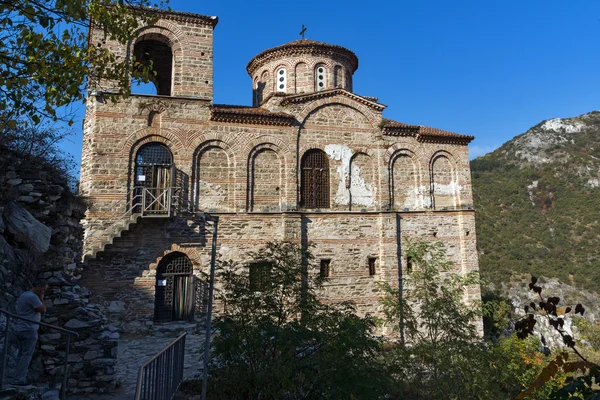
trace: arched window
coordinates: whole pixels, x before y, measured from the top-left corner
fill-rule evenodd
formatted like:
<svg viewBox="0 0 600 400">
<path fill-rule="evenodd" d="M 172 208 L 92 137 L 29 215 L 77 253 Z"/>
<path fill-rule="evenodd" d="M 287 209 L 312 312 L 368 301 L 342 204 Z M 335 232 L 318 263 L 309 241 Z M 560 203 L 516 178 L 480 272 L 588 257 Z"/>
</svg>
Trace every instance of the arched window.
<svg viewBox="0 0 600 400">
<path fill-rule="evenodd" d="M 276 91 L 279 92 L 286 93 L 287 91 L 287 73 L 285 68 L 279 68 L 276 73 L 276 80 L 275 78 L 276 86 Z"/>
<path fill-rule="evenodd" d="M 327 155 L 321 150 L 317 149 L 313 149 L 306 152 L 302 158 L 301 163 L 301 193 L 300 206 L 306 208 L 330 208 L 329 169 L 329 163 Z"/>
<path fill-rule="evenodd" d="M 162 259 L 158 266 L 156 274 L 155 299 L 155 321 L 159 322 L 174 321 L 189 321 L 193 320 L 194 314 L 194 302 L 193 267 L 192 263 L 186 255 L 178 252 L 174 252 L 169 254 Z"/>
<path fill-rule="evenodd" d="M 173 166 L 171 154 L 168 148 L 164 145 L 160 143 L 150 143 L 141 147 L 136 154 L 134 172 L 134 182 L 135 192 L 132 205 L 136 205 L 136 212 L 141 212 L 153 214 L 165 214 L 169 211 L 168 207 L 172 176 L 172 170 Z M 140 207 L 144 199 L 146 207 L 142 211 Z"/>
<path fill-rule="evenodd" d="M 336 65 L 334 69 L 334 87 L 337 88 L 343 88 L 343 69 L 340 65 Z"/>
<path fill-rule="evenodd" d="M 345 89 L 349 91 L 352 91 L 352 76 L 349 71 L 349 70 L 346 69 L 345 72 Z"/>
<path fill-rule="evenodd" d="M 453 177 L 453 168 L 449 158 L 443 155 L 440 155 L 434 159 L 431 165 L 432 198 L 433 202 L 433 206 L 436 210 L 449 209 L 453 209 L 455 206 L 455 183 Z"/>
<path fill-rule="evenodd" d="M 282 163 L 277 153 L 273 149 L 267 148 L 263 148 L 250 155 L 249 168 L 249 210 L 257 212 L 277 212 L 281 210 L 282 182 Z"/>
<path fill-rule="evenodd" d="M 266 70 L 262 72 L 258 88 L 259 98 L 259 105 L 264 101 L 267 96 L 271 93 L 272 89 L 269 83 L 269 74 Z"/>
<path fill-rule="evenodd" d="M 212 145 L 203 149 L 198 155 L 197 172 L 197 205 L 199 210 L 211 212 L 220 211 L 229 211 L 231 204 L 230 188 L 232 179 L 232 169 L 229 164 L 229 158 L 224 149 L 217 145 Z"/>
<path fill-rule="evenodd" d="M 392 178 L 390 182 L 391 186 L 390 195 L 391 193 L 391 205 L 394 210 L 405 210 L 403 209 L 413 210 L 419 206 L 419 193 L 418 176 L 416 166 L 411 156 L 407 153 L 403 153 L 396 154 L 392 162 L 391 169 Z"/>
<path fill-rule="evenodd" d="M 312 80 L 310 76 L 310 70 L 307 64 L 303 62 L 299 62 L 295 68 L 295 92 L 299 94 L 300 93 L 305 93 L 310 91 L 312 84 Z"/>
<path fill-rule="evenodd" d="M 253 88 L 253 106 L 257 107 L 259 105 L 260 101 L 259 84 L 260 86 L 259 78 L 257 75 L 254 79 Z"/>
<path fill-rule="evenodd" d="M 315 91 L 318 91 L 326 89 L 326 68 L 324 64 L 318 64 L 315 68 Z"/>
<path fill-rule="evenodd" d="M 149 80 L 153 83 L 156 88 L 156 94 L 161 95 L 170 96 L 172 87 L 173 55 L 171 47 L 166 43 L 167 39 L 158 35 L 154 35 L 140 38 L 136 43 L 133 50 L 133 54 L 135 61 L 140 63 L 145 66 L 152 64 L 152 69 L 155 73 L 149 74 Z"/>
</svg>

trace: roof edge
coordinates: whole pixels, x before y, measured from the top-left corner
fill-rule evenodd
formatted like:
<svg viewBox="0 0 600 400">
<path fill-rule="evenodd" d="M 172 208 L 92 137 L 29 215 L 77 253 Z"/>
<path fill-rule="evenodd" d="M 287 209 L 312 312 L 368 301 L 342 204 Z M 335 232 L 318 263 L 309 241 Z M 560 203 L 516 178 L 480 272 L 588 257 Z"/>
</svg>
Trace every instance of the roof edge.
<svg viewBox="0 0 600 400">
<path fill-rule="evenodd" d="M 430 127 L 419 125 L 411 125 L 396 121 L 384 118 L 382 119 L 381 128 L 384 136 L 411 136 L 416 138 L 418 142 L 427 143 L 439 143 L 463 145 L 469 144 L 475 137 L 471 135 L 465 135 Z"/>
<path fill-rule="evenodd" d="M 210 25 L 214 28 L 218 22 L 218 16 L 209 16 L 201 14 L 196 13 L 179 11 L 167 10 L 156 8 L 151 7 L 135 6 L 130 6 L 130 8 L 137 12 L 149 14 L 157 14 L 160 18 L 167 19 L 183 21 L 189 21 L 200 22 L 206 25 Z"/>
<path fill-rule="evenodd" d="M 335 52 L 346 58 L 350 62 L 352 69 L 352 75 L 358 68 L 358 58 L 354 52 L 342 46 L 310 40 L 299 40 L 287 43 L 262 51 L 251 59 L 246 66 L 246 70 L 250 74 L 263 64 L 273 59 L 285 56 L 296 51 L 299 53 L 330 53 Z"/>
<path fill-rule="evenodd" d="M 388 107 L 384 104 L 372 101 L 371 98 L 361 96 L 341 88 L 337 88 L 335 89 L 331 89 L 315 92 L 291 95 L 287 96 L 281 103 L 282 106 L 310 101 L 326 97 L 329 97 L 337 95 L 344 95 L 370 107 L 378 111 L 382 111 Z"/>
</svg>

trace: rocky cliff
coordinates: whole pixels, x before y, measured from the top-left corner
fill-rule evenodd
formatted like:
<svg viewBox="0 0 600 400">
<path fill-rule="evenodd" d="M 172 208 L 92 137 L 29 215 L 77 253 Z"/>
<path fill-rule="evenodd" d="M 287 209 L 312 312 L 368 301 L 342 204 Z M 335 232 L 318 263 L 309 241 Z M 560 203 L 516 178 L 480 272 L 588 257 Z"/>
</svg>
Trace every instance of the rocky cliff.
<svg viewBox="0 0 600 400">
<path fill-rule="evenodd" d="M 40 159 L 30 159 L 5 148 L 0 149 L 0 308 L 13 312 L 16 300 L 21 293 L 31 287 L 31 281 L 37 277 L 46 278 L 49 284 L 46 300 L 48 311 L 43 317 L 43 322 L 76 331 L 80 337 L 72 338 L 71 353 L 69 357 L 71 376 L 68 387 L 74 392 L 81 393 L 110 391 L 114 389 L 114 368 L 118 333 L 104 327 L 105 319 L 97 307 L 88 300 L 89 291 L 78 284 L 81 269 L 77 262 L 81 259 L 82 229 L 79 223 L 85 211 L 85 206 L 81 200 L 72 194 L 64 173 L 60 170 Z M 38 382 L 44 382 L 47 387 L 57 386 L 62 380 L 62 367 L 65 357 L 66 334 L 41 327 L 38 353 L 32 364 L 30 378 Z M 14 362 L 15 348 L 11 346 L 9 354 L 9 372 Z M 0 314 L 0 327 L 2 336 L 7 318 Z"/>
</svg>

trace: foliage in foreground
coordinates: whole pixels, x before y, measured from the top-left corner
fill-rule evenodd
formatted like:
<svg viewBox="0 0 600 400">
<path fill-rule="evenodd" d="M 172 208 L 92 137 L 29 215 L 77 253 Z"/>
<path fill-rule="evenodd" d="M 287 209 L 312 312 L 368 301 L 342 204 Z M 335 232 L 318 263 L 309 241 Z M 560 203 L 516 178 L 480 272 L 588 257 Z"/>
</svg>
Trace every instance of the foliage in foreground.
<svg viewBox="0 0 600 400">
<path fill-rule="evenodd" d="M 589 375 L 574 377 L 563 358 L 544 354 L 539 340 L 532 336 L 523 339 L 499 334 L 485 341 L 478 338 L 478 305 L 466 305 L 463 301 L 465 287 L 479 283 L 475 276 L 459 276 L 452 272 L 441 244 L 410 242 L 406 247 L 413 264 L 413 270 L 406 280 L 402 300 L 397 289 L 385 284 L 381 286 L 386 323 L 397 327 L 398 341 L 379 342 L 373 335 L 375 324 L 369 319 L 358 317 L 350 304 L 335 306 L 322 304 L 316 296 L 323 283 L 316 273 L 310 256 L 295 245 L 283 242 L 270 244 L 253 255 L 251 264 L 221 263 L 219 270 L 222 287 L 219 298 L 225 305 L 225 312 L 216 319 L 217 329 L 210 368 L 209 395 L 211 399 L 480 399 L 505 400 L 516 398 L 544 399 L 595 398 L 579 396 L 592 393 Z M 597 344 L 598 332 L 591 327 L 582 329 L 591 344 Z M 200 382 L 187 382 L 187 397 L 200 392 Z M 249 268 L 261 267 L 263 274 L 249 273 Z"/>
<path fill-rule="evenodd" d="M 536 316 L 546 319 L 548 323 L 561 338 L 567 350 L 562 350 L 547 364 L 533 383 L 516 398 L 521 399 L 529 398 L 533 392 L 561 374 L 567 374 L 564 384 L 556 388 L 549 395 L 548 399 L 600 399 L 600 365 L 589 360 L 582 353 L 572 332 L 566 329 L 565 323 L 568 317 L 573 314 L 579 314 L 583 316 L 585 309 L 582 304 L 578 304 L 573 307 L 564 307 L 558 306 L 561 300 L 558 296 L 542 295 L 543 288 L 537 284 L 538 279 L 533 275 L 529 284 L 530 290 L 537 295 L 539 301 L 533 301 L 529 304 L 524 306 L 525 316 L 515 323 L 516 335 L 521 338 L 526 338 L 533 335 L 537 320 Z M 597 332 L 592 325 L 579 321 L 582 331 L 582 336 L 591 340 L 589 347 L 594 348 Z"/>
<path fill-rule="evenodd" d="M 452 272 L 442 243 L 415 242 L 408 245 L 414 269 L 406 280 L 403 299 L 399 301 L 398 290 L 386 284 L 382 285 L 386 295 L 383 301 L 387 322 L 397 326 L 404 325 L 406 346 L 401 344 L 387 353 L 386 357 L 395 385 L 391 394 L 398 399 L 508 399 L 518 394 L 532 382 L 548 361 L 538 350 L 538 342 L 533 338 L 525 342 L 509 336 L 493 343 L 477 340 L 477 324 L 480 314 L 478 304 L 467 305 L 463 300 L 465 288 L 480 283 L 475 275 L 462 276 Z M 537 391 L 533 398 L 543 399 L 551 388 L 551 384 Z"/>
<path fill-rule="evenodd" d="M 219 280 L 223 286 L 218 299 L 225 304 L 225 312 L 216 319 L 215 326 L 219 333 L 215 338 L 210 370 L 211 377 L 209 390 L 213 399 L 379 399 L 385 391 L 385 374 L 381 374 L 382 367 L 377 360 L 379 344 L 373 335 L 374 321 L 357 316 L 351 303 L 332 306 L 318 301 L 316 293 L 322 282 L 318 277 L 310 255 L 304 255 L 299 247 L 290 243 L 269 243 L 269 245 L 252 255 L 256 268 L 264 268 L 264 276 L 268 277 L 258 285 L 248 273 L 248 266 L 229 262 L 221 262 L 219 270 Z"/>
<path fill-rule="evenodd" d="M 109 39 L 126 44 L 138 28 L 156 16 L 149 14 L 132 13 L 131 6 L 162 6 L 164 2 L 148 0 L 36 0 L 6 0 L 0 2 L 0 125 L 15 129 L 19 121 L 29 121 L 36 125 L 45 117 L 52 119 L 57 117 L 56 109 L 84 98 L 83 86 L 86 80 L 102 77 L 111 79 L 118 83 L 121 94 L 129 94 L 129 80 L 132 75 L 147 80 L 152 66 L 134 66 L 131 60 L 120 59 L 101 46 L 102 41 Z M 103 37 L 96 37 L 94 43 L 89 43 L 88 31 L 90 20 L 103 33 Z"/>
</svg>

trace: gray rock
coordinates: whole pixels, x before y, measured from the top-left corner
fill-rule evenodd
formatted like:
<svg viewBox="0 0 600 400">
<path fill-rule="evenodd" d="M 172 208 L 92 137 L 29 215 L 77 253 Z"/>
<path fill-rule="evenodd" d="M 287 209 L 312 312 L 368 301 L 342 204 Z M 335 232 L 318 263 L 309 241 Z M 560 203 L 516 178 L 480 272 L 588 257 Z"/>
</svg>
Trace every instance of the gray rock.
<svg viewBox="0 0 600 400">
<path fill-rule="evenodd" d="M 68 361 L 69 362 L 71 362 L 78 363 L 83 361 L 83 357 L 79 354 L 69 354 Z"/>
<path fill-rule="evenodd" d="M 14 202 L 10 202 L 4 210 L 4 216 L 7 231 L 11 233 L 19 243 L 28 245 L 33 250 L 43 253 L 47 251 L 50 245 L 51 229 L 34 218 L 28 211 L 18 204 Z"/>
<path fill-rule="evenodd" d="M 71 329 L 78 329 L 91 327 L 95 325 L 99 322 L 101 322 L 99 320 L 87 321 L 83 321 L 76 319 L 70 319 L 65 325 L 66 328 Z"/>
<path fill-rule="evenodd" d="M 13 179 L 9 179 L 8 182 L 11 186 L 16 186 L 22 183 L 22 179 L 15 178 Z"/>
<path fill-rule="evenodd" d="M 125 311 L 125 303 L 122 301 L 111 301 L 108 307 L 108 311 L 111 312 L 121 312 Z"/>
<path fill-rule="evenodd" d="M 31 184 L 23 184 L 19 186 L 18 189 L 20 193 L 26 193 L 30 192 L 34 190 L 34 186 Z"/>
<path fill-rule="evenodd" d="M 47 334 L 44 334 L 39 336 L 40 342 L 43 343 L 49 343 L 57 340 L 61 338 L 61 334 L 59 333 L 51 333 Z"/>
<path fill-rule="evenodd" d="M 0 236 L 0 260 L 2 260 L 6 262 L 10 265 L 15 265 L 17 258 L 16 254 L 14 250 L 6 241 L 3 236 Z"/>
<path fill-rule="evenodd" d="M 59 400 L 60 398 L 60 394 L 58 390 L 49 390 L 42 395 L 42 399 L 45 400 Z"/>
<path fill-rule="evenodd" d="M 33 197 L 28 195 L 23 195 L 25 196 L 21 196 L 17 199 L 21 202 L 28 203 L 32 203 L 36 201 L 37 199 Z"/>
</svg>

